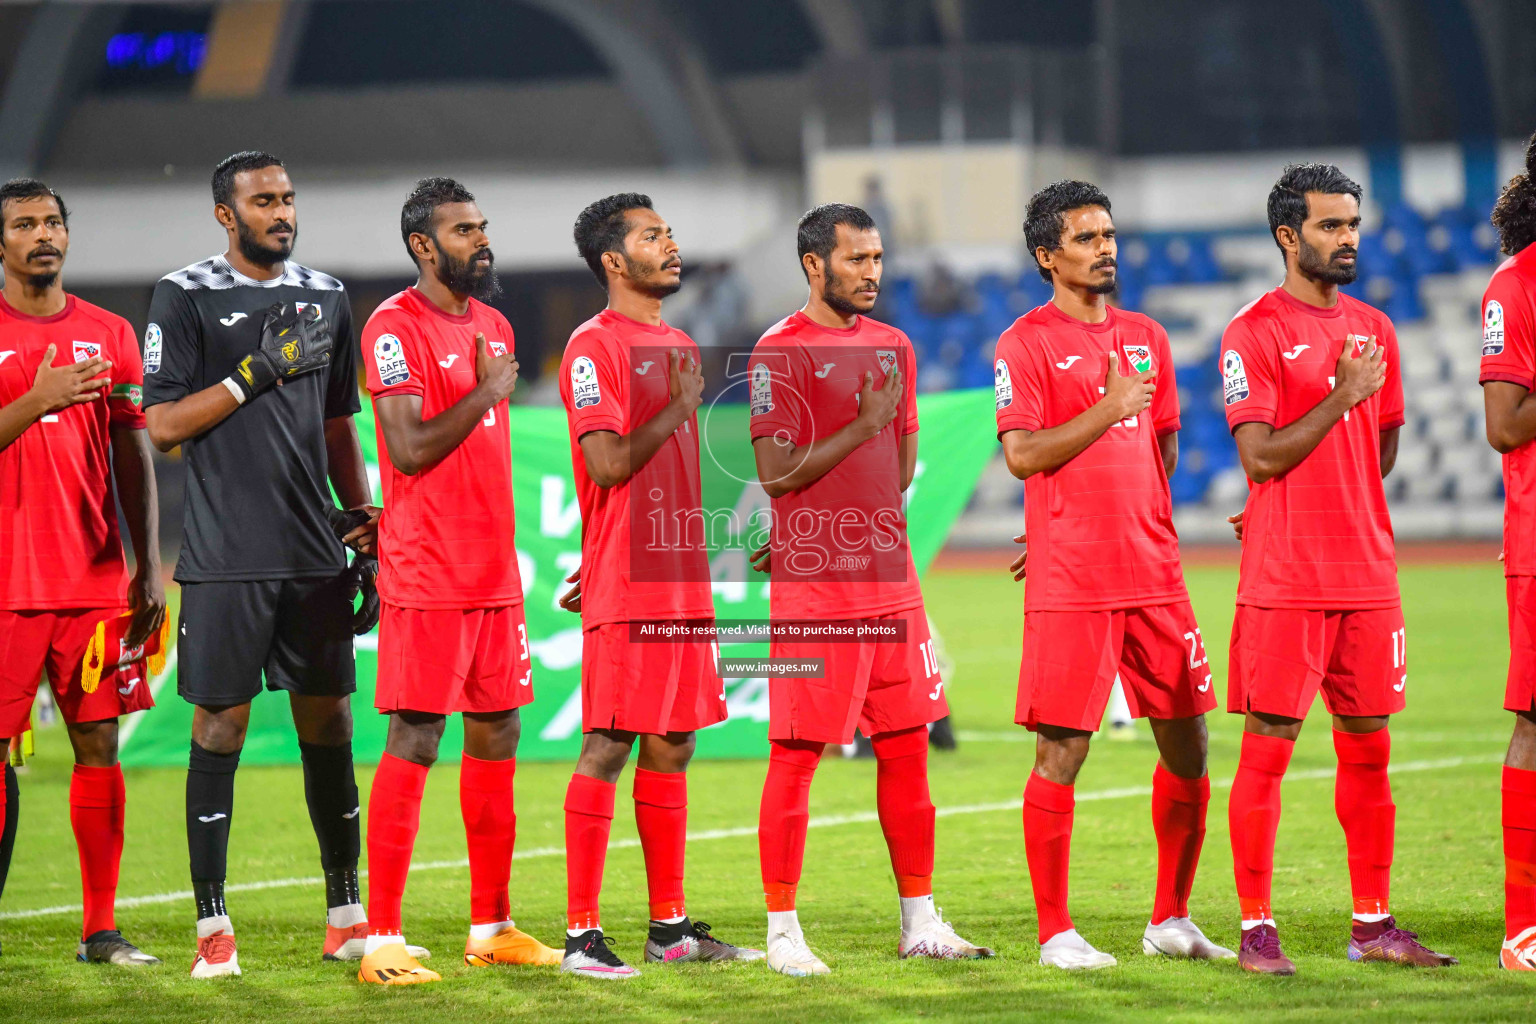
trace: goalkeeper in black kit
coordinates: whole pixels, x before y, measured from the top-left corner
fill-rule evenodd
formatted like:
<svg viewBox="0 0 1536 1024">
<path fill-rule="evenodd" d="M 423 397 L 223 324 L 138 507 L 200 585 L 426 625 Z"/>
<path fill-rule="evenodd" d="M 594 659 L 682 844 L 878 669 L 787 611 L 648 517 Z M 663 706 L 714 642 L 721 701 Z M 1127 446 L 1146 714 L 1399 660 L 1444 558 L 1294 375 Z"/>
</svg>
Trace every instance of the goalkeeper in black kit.
<svg viewBox="0 0 1536 1024">
<path fill-rule="evenodd" d="M 360 805 L 352 767 L 350 694 L 355 690 L 353 635 L 373 628 L 378 606 L 373 590 L 376 517 L 353 417 L 360 409 L 355 366 L 356 343 L 347 294 L 338 280 L 291 261 L 297 230 L 294 187 L 280 160 L 267 153 L 239 152 L 220 162 L 212 177 L 214 215 L 229 237 L 226 252 L 167 275 L 156 286 L 144 339 L 144 402 L 150 438 L 162 452 L 181 446 L 187 469 L 183 545 L 174 576 L 183 589 L 178 629 L 178 692 L 195 706 L 186 791 L 187 836 L 197 917 L 197 953 L 190 973 L 198 978 L 240 974 L 234 931 L 223 897 L 235 778 L 253 700 L 263 688 L 287 691 L 301 751 L 308 808 L 319 844 L 328 906 L 324 959 L 358 959 L 363 951 L 367 922 L 358 889 Z"/>
</svg>

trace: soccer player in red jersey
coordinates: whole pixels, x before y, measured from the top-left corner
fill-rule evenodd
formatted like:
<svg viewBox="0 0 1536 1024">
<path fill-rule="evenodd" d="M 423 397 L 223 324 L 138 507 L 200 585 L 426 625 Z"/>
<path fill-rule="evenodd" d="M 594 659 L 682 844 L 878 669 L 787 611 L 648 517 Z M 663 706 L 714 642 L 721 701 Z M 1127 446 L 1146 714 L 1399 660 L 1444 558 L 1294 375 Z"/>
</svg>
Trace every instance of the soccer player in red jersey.
<svg viewBox="0 0 1536 1024">
<path fill-rule="evenodd" d="M 1505 969 L 1536 971 L 1536 471 L 1536 401 L 1530 394 L 1536 387 L 1536 134 L 1528 141 L 1525 172 L 1509 181 L 1491 215 L 1508 258 L 1496 271 L 1484 295 L 1481 379 L 1484 391 L 1487 439 L 1502 454 L 1506 502 L 1503 549 L 1511 652 L 1504 706 L 1515 714 L 1514 728 L 1503 769 L 1502 787 L 1506 930 L 1499 961 Z"/>
<path fill-rule="evenodd" d="M 883 252 L 877 227 L 865 210 L 829 203 L 807 212 L 798 224 L 798 252 L 810 293 L 805 306 L 769 329 L 756 344 L 749 363 L 750 427 L 758 475 L 772 502 L 773 527 L 770 537 L 772 658 L 823 660 L 820 676 L 770 679 L 770 760 L 760 808 L 760 858 L 768 916 L 768 962 L 773 969 L 795 977 L 829 972 L 804 939 L 795 903 L 804 858 L 810 784 L 826 743 L 851 743 L 856 727 L 870 738 L 877 762 L 877 808 L 897 883 L 902 926 L 897 955 L 948 959 L 992 956 L 992 951 L 964 940 L 941 918 L 933 902 L 934 817 L 927 776 L 928 724 L 949 714 L 906 532 L 902 495 L 915 475 L 918 427 L 913 349 L 903 332 L 866 317 L 879 295 Z M 812 630 L 856 625 L 863 620 L 889 636 L 780 638 L 778 624 L 798 623 Z"/>
<path fill-rule="evenodd" d="M 61 198 L 40 180 L 17 179 L 0 186 L 0 255 L 5 277 L 0 302 L 0 653 L 0 752 L 27 727 L 40 676 L 46 672 L 76 756 L 68 800 L 82 874 L 84 917 L 78 960 L 134 966 L 161 962 L 136 948 L 115 928 L 114 907 L 124 835 L 125 787 L 117 755 L 118 716 L 154 706 L 143 660 L 125 658 L 159 631 L 167 605 L 160 574 L 157 497 L 142 405 L 142 364 L 133 330 L 124 319 L 66 293 L 60 278 L 69 245 L 68 213 Z M 113 658 L 92 690 L 82 679 L 82 660 L 99 624 L 126 614 L 131 618 Z M 136 556 L 136 573 L 129 578 L 118 526 L 114 480 Z"/>
<path fill-rule="evenodd" d="M 646 196 L 626 192 L 595 201 L 580 213 L 573 230 L 577 249 L 608 296 L 608 307 L 575 330 L 564 351 L 559 383 L 570 426 L 572 463 L 583 523 L 579 593 L 563 603 L 582 614 L 583 747 L 565 798 L 569 925 L 562 970 L 585 977 L 617 979 L 639 974 L 613 952 L 600 923 L 599 900 L 617 781 L 638 735 L 640 749 L 633 787 L 636 821 L 646 866 L 651 921 L 643 958 L 648 962 L 761 959 L 763 953 L 726 944 L 686 915 L 683 887 L 687 808 L 687 766 L 695 748 L 695 731 L 723 720 L 728 712 L 718 668 L 708 554 L 700 533 L 687 524 L 702 517 L 697 410 L 704 394 L 698 348 L 688 336 L 661 320 L 662 301 L 681 286 L 681 259 L 670 229 Z M 676 627 L 683 636 L 647 643 L 637 633 L 648 624 Z M 679 525 L 678 536 L 658 542 L 647 539 L 656 522 Z"/>
<path fill-rule="evenodd" d="M 1026 242 L 1054 298 L 1017 320 L 998 340 L 995 366 L 996 426 L 1010 472 L 1024 481 L 1029 546 L 1023 646 L 1015 720 L 1037 733 L 1035 761 L 1024 794 L 1023 823 L 1043 964 L 1072 970 L 1114 966 L 1116 959 L 1092 947 L 1073 927 L 1067 903 L 1075 782 L 1118 675 L 1134 717 L 1149 717 L 1160 756 L 1153 774 L 1152 816 L 1160 860 L 1153 910 L 1142 940 L 1145 954 L 1219 960 L 1236 955 L 1208 940 L 1189 917 L 1188 902 L 1204 837 L 1209 794 L 1205 714 L 1216 706 L 1210 667 L 1182 574 L 1168 482 L 1177 460 L 1180 413 L 1172 358 L 1165 330 L 1147 316 L 1106 305 L 1117 286 L 1115 229 L 1107 195 L 1087 181 L 1059 181 L 1034 194 L 1027 207 Z"/>
<path fill-rule="evenodd" d="M 470 965 L 559 963 L 559 954 L 513 926 L 508 888 L 516 825 L 513 786 L 520 722 L 517 708 L 533 700 L 532 675 L 514 530 L 511 448 L 507 419 L 508 400 L 518 378 L 513 332 L 505 317 L 485 302 L 500 293 L 484 218 L 472 194 L 453 179 L 437 177 L 420 180 L 401 211 L 401 233 L 419 272 L 416 284 L 381 303 L 364 328 L 362 347 L 377 425 L 385 507 L 379 525 L 381 619 L 375 705 L 390 718 L 387 743 L 371 788 L 367 835 L 369 862 L 369 933 L 358 977 L 366 983 L 409 984 L 441 980 L 414 958 L 401 937 L 401 902 L 418 827 L 423 789 L 450 713 L 461 713 L 465 732 L 459 797 L 469 846 L 471 927 L 463 959 Z"/>
<path fill-rule="evenodd" d="M 1346 839 L 1354 912 L 1348 957 L 1433 967 L 1457 962 L 1427 949 L 1394 921 L 1388 901 L 1396 815 L 1388 778 L 1389 716 L 1405 709 L 1406 641 L 1398 587 L 1392 527 L 1382 481 L 1393 465 L 1405 408 L 1394 326 L 1381 312 L 1337 290 L 1356 279 L 1361 187 L 1331 165 L 1301 164 L 1286 167 L 1268 197 L 1269 226 L 1287 267 L 1283 284 L 1242 309 L 1223 333 L 1220 356 L 1225 412 L 1251 487 L 1242 518 L 1242 557 L 1230 655 L 1228 711 L 1246 716 L 1240 760 L 1229 803 L 1229 823 L 1243 931 L 1239 960 L 1245 970 L 1290 975 L 1296 967 L 1281 951 L 1271 905 L 1274 845 L 1280 813 L 1280 785 L 1305 717 L 1320 688 L 1332 719 L 1338 761 L 1335 805 Z"/>
</svg>

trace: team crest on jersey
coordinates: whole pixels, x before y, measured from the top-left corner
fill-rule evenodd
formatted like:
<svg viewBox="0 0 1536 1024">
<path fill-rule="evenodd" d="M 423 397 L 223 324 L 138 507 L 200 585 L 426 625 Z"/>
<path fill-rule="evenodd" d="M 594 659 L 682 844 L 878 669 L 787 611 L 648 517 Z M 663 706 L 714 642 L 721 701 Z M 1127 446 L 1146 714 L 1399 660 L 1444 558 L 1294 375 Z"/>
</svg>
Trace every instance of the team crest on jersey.
<svg viewBox="0 0 1536 1024">
<path fill-rule="evenodd" d="M 156 323 L 152 322 L 147 325 L 144 337 L 143 369 L 145 374 L 155 373 L 161 368 L 163 337 L 160 326 Z"/>
<path fill-rule="evenodd" d="M 1371 342 L 1371 336 L 1352 334 L 1346 335 L 1346 342 L 1352 342 L 1354 347 L 1354 355 L 1358 357 L 1364 353 L 1367 345 Z"/>
<path fill-rule="evenodd" d="M 504 357 L 507 353 L 507 348 L 504 342 L 493 340 L 488 342 L 488 348 L 492 357 Z"/>
<path fill-rule="evenodd" d="M 595 365 L 589 357 L 581 356 L 573 361 L 571 368 L 572 393 L 574 408 L 580 409 L 599 404 L 602 398 Z"/>
<path fill-rule="evenodd" d="M 1146 372 L 1152 368 L 1152 355 L 1148 345 L 1125 345 L 1123 350 L 1130 368 L 1136 373 Z"/>
<path fill-rule="evenodd" d="M 752 367 L 749 399 L 751 416 L 763 415 L 772 411 L 774 407 L 772 396 L 772 374 L 767 364 L 759 363 Z"/>
<path fill-rule="evenodd" d="M 1483 317 L 1483 333 L 1482 356 L 1499 355 L 1504 350 L 1505 332 L 1504 312 L 1501 303 L 1496 300 L 1489 300 L 1486 305 Z"/>
<path fill-rule="evenodd" d="M 1222 364 L 1224 404 L 1231 405 L 1249 397 L 1250 389 L 1241 355 L 1235 350 L 1229 349 L 1223 353 Z"/>
<path fill-rule="evenodd" d="M 382 334 L 376 340 L 374 346 L 374 356 L 381 383 L 385 387 L 398 385 L 409 380 L 411 375 L 400 340 L 394 334 Z"/>
<path fill-rule="evenodd" d="M 1010 374 L 1006 360 L 1000 358 L 995 361 L 994 385 L 996 409 L 1001 410 L 1011 405 L 1013 394 Z"/>
<path fill-rule="evenodd" d="M 893 350 L 876 350 L 876 354 L 881 371 L 886 374 L 889 375 L 897 363 L 897 353 Z"/>
<path fill-rule="evenodd" d="M 100 343 L 76 340 L 72 342 L 74 362 L 78 363 L 99 357 L 102 351 Z"/>
</svg>

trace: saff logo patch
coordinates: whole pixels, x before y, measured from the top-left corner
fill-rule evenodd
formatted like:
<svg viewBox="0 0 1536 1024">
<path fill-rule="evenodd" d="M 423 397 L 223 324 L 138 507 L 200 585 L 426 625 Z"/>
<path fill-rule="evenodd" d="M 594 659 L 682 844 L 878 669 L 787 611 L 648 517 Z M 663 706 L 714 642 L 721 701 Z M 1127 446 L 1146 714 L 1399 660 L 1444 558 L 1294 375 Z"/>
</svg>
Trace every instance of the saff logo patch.
<svg viewBox="0 0 1536 1024">
<path fill-rule="evenodd" d="M 1496 300 L 1489 300 L 1485 307 L 1483 318 L 1483 333 L 1482 356 L 1500 355 L 1504 351 L 1505 333 L 1505 318 L 1501 303 Z"/>
<path fill-rule="evenodd" d="M 1013 395 L 1010 372 L 1006 360 L 999 357 L 995 363 L 994 383 L 996 407 L 999 411 L 1011 405 Z"/>
<path fill-rule="evenodd" d="M 162 357 L 163 335 L 160 326 L 156 323 L 152 322 L 147 325 L 144 337 L 143 370 L 147 374 L 157 373 L 161 367 Z"/>
<path fill-rule="evenodd" d="M 1228 349 L 1224 353 L 1222 359 L 1223 386 L 1224 404 L 1229 406 L 1249 397 L 1250 389 L 1241 355 L 1235 350 Z"/>
<path fill-rule="evenodd" d="M 72 344 L 74 362 L 78 363 L 99 357 L 102 351 L 100 343 L 95 342 L 75 340 Z"/>
<path fill-rule="evenodd" d="M 762 362 L 752 366 L 750 389 L 750 416 L 766 415 L 773 410 L 772 387 L 772 375 L 768 366 Z"/>
<path fill-rule="evenodd" d="M 381 383 L 384 387 L 394 386 L 408 381 L 411 375 L 400 340 L 394 334 L 383 334 L 375 341 L 373 354 Z"/>
<path fill-rule="evenodd" d="M 570 373 L 572 385 L 573 407 L 577 410 L 599 404 L 602 398 L 594 362 L 589 357 L 581 356 L 573 361 Z"/>
<path fill-rule="evenodd" d="M 1131 369 L 1136 373 L 1146 372 L 1152 368 L 1152 355 L 1148 345 L 1128 345 L 1123 347 L 1124 354 Z"/>
</svg>

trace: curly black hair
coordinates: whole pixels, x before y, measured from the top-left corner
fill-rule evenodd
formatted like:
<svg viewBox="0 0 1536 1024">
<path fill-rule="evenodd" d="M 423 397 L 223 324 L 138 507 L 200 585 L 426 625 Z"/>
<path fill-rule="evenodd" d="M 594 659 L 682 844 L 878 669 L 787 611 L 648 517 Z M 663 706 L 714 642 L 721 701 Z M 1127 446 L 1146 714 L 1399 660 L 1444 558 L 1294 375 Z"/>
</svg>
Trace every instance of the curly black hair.
<svg viewBox="0 0 1536 1024">
<path fill-rule="evenodd" d="M 1035 254 L 1040 247 L 1053 251 L 1061 248 L 1065 214 L 1075 209 L 1092 206 L 1102 207 L 1107 213 L 1111 211 L 1110 199 L 1098 186 L 1088 182 L 1076 180 L 1061 180 L 1046 186 L 1038 191 L 1031 197 L 1027 206 L 1023 229 L 1030 257 L 1036 260 L 1037 271 L 1045 282 L 1051 283 L 1051 273 L 1037 261 Z"/>
<path fill-rule="evenodd" d="M 69 213 L 62 198 L 59 193 L 40 180 L 32 178 L 15 178 L 0 185 L 0 211 L 3 211 L 4 204 L 9 201 L 17 201 L 50 197 L 55 200 L 65 227 L 68 227 Z"/>
<path fill-rule="evenodd" d="M 1525 172 L 1514 176 L 1504 187 L 1492 211 L 1491 222 L 1499 232 L 1501 248 L 1506 254 L 1514 255 L 1536 241 L 1536 132 L 1528 140 L 1525 158 Z"/>
<path fill-rule="evenodd" d="M 435 212 L 439 206 L 454 203 L 473 203 L 476 199 L 470 191 L 455 179 L 441 176 L 421 178 L 403 203 L 401 215 L 401 232 L 403 241 L 414 262 L 416 256 L 410 245 L 411 234 L 422 234 L 435 239 L 434 222 Z"/>
<path fill-rule="evenodd" d="M 1271 237 L 1284 256 L 1284 248 L 1280 245 L 1276 233 L 1279 226 L 1289 226 L 1299 235 L 1308 214 L 1307 192 L 1354 196 L 1358 207 L 1363 195 L 1362 187 L 1333 165 L 1316 163 L 1297 163 L 1285 166 L 1268 196 L 1267 211 Z"/>
<path fill-rule="evenodd" d="M 601 262 L 602 254 L 611 251 L 624 252 L 624 239 L 627 232 L 627 212 L 634 209 L 654 209 L 651 198 L 641 193 L 620 193 L 596 200 L 580 212 L 574 226 L 574 240 L 579 252 L 601 287 L 607 289 L 607 277 Z"/>
</svg>

